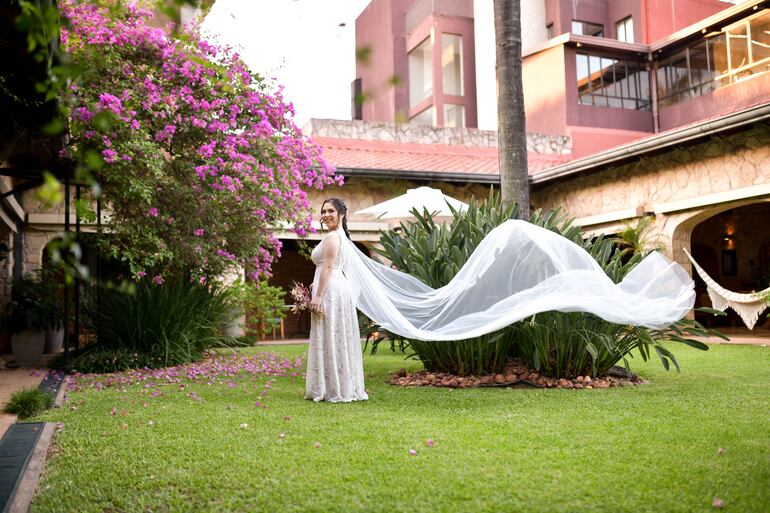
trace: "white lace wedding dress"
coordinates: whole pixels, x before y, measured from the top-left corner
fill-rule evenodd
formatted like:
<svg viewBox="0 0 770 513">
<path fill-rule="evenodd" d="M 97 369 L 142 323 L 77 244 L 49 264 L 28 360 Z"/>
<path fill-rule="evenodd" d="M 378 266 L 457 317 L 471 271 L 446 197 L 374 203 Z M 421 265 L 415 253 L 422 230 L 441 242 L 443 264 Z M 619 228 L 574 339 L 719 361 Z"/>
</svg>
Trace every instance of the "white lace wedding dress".
<svg viewBox="0 0 770 513">
<path fill-rule="evenodd" d="M 344 263 L 345 252 L 341 243 L 332 274 L 324 296 L 322 305 L 325 312 L 325 317 L 312 316 L 306 375 L 306 399 L 331 402 L 346 402 L 369 399 L 365 391 L 359 327 L 355 305 L 347 279 L 340 269 Z M 342 242 L 346 237 L 342 229 L 328 234 L 312 251 L 311 258 L 316 267 L 312 289 L 314 298 L 317 290 L 323 263 L 323 246 L 328 237 L 340 237 Z"/>
</svg>

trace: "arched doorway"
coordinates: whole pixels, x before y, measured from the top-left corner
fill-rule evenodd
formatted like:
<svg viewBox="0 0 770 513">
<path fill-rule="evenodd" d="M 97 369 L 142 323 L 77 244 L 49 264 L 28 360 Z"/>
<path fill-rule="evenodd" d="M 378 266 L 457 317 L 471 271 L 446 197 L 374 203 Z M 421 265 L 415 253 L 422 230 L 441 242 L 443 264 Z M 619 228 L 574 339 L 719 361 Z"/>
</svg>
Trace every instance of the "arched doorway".
<svg viewBox="0 0 770 513">
<path fill-rule="evenodd" d="M 697 223 L 692 229 L 690 237 L 691 253 L 695 259 L 714 280 L 727 289 L 738 292 L 750 292 L 767 288 L 770 277 L 770 202 L 763 201 L 747 204 L 721 207 L 710 212 L 706 210 L 700 215 Z M 726 329 L 730 332 L 747 332 L 743 321 L 729 308 L 726 317 L 717 318 L 695 314 L 698 320 L 706 321 L 718 329 Z M 695 274 L 696 291 L 697 295 L 696 306 L 710 306 L 704 283 Z M 761 333 L 770 330 L 770 324 L 764 315 L 753 330 Z"/>
</svg>

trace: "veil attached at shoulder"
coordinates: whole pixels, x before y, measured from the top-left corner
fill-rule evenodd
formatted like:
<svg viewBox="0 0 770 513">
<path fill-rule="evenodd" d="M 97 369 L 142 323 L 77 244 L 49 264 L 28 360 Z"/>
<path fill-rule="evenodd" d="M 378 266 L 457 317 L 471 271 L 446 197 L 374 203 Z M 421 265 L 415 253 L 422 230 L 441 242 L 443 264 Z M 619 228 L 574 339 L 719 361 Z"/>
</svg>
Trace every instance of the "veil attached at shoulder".
<svg viewBox="0 0 770 513">
<path fill-rule="evenodd" d="M 662 328 L 683 318 L 694 305 L 693 281 L 682 267 L 656 252 L 649 255 L 630 271 L 620 283 L 615 284 L 584 249 L 556 233 L 521 220 L 509 220 L 492 230 L 479 245 L 455 277 L 444 287 L 433 289 L 414 277 L 383 265 L 367 257 L 346 236 L 341 236 L 342 267 L 359 309 L 385 329 L 407 338 L 422 340 L 457 340 L 471 338 L 492 332 L 538 313 L 549 311 L 588 312 L 614 323 Z"/>
</svg>

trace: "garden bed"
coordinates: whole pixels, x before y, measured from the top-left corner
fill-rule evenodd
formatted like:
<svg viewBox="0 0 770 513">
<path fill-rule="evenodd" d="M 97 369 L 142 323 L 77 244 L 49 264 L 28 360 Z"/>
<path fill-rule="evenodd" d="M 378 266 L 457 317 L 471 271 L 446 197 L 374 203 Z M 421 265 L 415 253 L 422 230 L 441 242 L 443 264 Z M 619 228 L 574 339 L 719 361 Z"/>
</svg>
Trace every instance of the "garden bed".
<svg viewBox="0 0 770 513">
<path fill-rule="evenodd" d="M 514 360 L 508 364 L 501 373 L 488 374 L 481 376 L 460 376 L 448 373 L 423 371 L 417 372 L 411 372 L 401 369 L 388 380 L 389 384 L 407 387 L 414 386 L 426 386 L 456 388 L 495 387 L 510 387 L 518 385 L 526 385 L 541 388 L 584 389 L 601 389 L 614 387 L 635 386 L 648 383 L 648 381 L 622 368 L 614 369 L 615 374 L 602 377 L 592 377 L 588 375 L 580 375 L 570 379 L 556 378 L 541 375 L 537 370 L 527 368 L 520 360 Z"/>
</svg>

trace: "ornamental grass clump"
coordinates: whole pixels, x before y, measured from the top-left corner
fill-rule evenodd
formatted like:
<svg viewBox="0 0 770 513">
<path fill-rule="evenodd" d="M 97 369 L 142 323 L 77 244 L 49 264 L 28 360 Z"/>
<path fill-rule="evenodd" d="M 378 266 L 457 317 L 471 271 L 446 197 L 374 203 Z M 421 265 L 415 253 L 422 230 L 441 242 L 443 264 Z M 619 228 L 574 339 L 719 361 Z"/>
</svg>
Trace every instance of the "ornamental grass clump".
<svg viewBox="0 0 770 513">
<path fill-rule="evenodd" d="M 96 296 L 87 305 L 88 320 L 96 334 L 96 343 L 89 345 L 73 364 L 77 370 L 92 372 L 111 372 L 140 367 L 166 367 L 200 360 L 208 348 L 235 345 L 233 338 L 224 334 L 224 330 L 238 313 L 238 295 L 216 281 L 204 286 L 186 275 L 167 278 L 161 285 L 147 278 L 138 282 L 133 293 L 112 289 L 105 289 L 97 302 Z"/>
<path fill-rule="evenodd" d="M 13 393 L 4 408 L 3 412 L 17 415 L 19 419 L 24 419 L 36 416 L 53 405 L 53 399 L 51 395 L 40 389 L 35 387 L 29 387 L 20 389 Z"/>
</svg>

